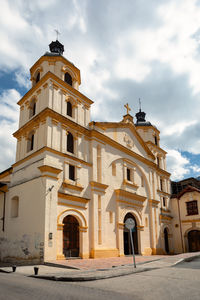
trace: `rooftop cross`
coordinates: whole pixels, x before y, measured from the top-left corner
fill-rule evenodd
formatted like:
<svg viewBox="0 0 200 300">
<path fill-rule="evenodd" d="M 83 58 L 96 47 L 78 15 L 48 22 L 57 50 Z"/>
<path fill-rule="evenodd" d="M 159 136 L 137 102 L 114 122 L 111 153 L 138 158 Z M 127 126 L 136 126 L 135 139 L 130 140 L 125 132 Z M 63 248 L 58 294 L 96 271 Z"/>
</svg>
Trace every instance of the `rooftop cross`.
<svg viewBox="0 0 200 300">
<path fill-rule="evenodd" d="M 58 39 L 58 35 L 60 35 L 60 32 L 56 29 L 54 29 L 57 35 L 57 41 Z"/>
<path fill-rule="evenodd" d="M 127 114 L 129 114 L 129 112 L 131 109 L 129 106 L 128 102 L 126 105 L 123 106 L 127 109 Z"/>
<path fill-rule="evenodd" d="M 139 97 L 139 109 L 141 112 L 141 101 Z"/>
</svg>

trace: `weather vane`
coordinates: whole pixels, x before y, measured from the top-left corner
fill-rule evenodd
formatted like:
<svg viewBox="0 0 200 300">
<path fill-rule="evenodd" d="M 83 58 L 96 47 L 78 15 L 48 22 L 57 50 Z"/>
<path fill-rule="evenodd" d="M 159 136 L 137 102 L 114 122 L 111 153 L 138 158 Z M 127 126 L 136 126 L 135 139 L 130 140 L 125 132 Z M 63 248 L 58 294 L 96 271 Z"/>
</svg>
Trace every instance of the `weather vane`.
<svg viewBox="0 0 200 300">
<path fill-rule="evenodd" d="M 60 35 L 60 32 L 56 29 L 53 30 L 56 32 L 57 36 L 57 41 L 58 39 L 58 35 Z"/>
<path fill-rule="evenodd" d="M 139 108 L 141 112 L 141 101 L 139 97 Z"/>
<path fill-rule="evenodd" d="M 129 106 L 128 102 L 126 105 L 123 106 L 127 109 L 127 114 L 129 114 L 129 112 L 131 109 Z"/>
</svg>

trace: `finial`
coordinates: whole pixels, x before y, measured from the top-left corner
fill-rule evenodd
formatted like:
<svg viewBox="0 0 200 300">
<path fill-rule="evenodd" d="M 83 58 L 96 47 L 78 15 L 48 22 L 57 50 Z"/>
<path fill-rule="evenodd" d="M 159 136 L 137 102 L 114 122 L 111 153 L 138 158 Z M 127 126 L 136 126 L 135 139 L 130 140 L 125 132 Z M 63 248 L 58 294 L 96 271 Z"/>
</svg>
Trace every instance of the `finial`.
<svg viewBox="0 0 200 300">
<path fill-rule="evenodd" d="M 126 105 L 123 106 L 127 109 L 127 114 L 129 114 L 129 112 L 131 109 L 129 106 L 128 102 Z"/>
<path fill-rule="evenodd" d="M 53 30 L 55 31 L 57 36 L 57 41 L 58 39 L 58 35 L 62 34 L 56 29 Z"/>
<path fill-rule="evenodd" d="M 139 97 L 139 110 L 141 113 L 141 101 Z"/>
</svg>

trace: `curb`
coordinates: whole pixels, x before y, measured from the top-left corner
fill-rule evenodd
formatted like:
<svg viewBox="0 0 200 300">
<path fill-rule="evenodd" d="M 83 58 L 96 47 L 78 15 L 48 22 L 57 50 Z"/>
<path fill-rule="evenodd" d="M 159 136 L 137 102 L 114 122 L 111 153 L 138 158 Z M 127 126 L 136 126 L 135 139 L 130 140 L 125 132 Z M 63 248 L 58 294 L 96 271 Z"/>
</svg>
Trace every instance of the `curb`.
<svg viewBox="0 0 200 300">
<path fill-rule="evenodd" d="M 57 276 L 33 275 L 29 276 L 29 277 L 41 279 L 57 281 L 64 281 L 68 282 L 83 281 L 92 281 L 96 280 L 112 278 L 117 277 L 124 276 L 136 273 L 140 273 L 156 269 L 158 268 L 141 268 L 143 269 L 139 269 L 133 270 L 134 269 L 128 270 L 124 270 L 120 272 L 116 272 L 115 274 L 98 274 L 94 271 L 96 274 L 94 275 L 86 275 L 88 274 L 76 275 L 72 274 L 71 276 L 64 276 L 66 277 L 61 276 Z M 98 272 L 107 272 L 105 271 L 96 271 Z"/>
<path fill-rule="evenodd" d="M 56 267 L 66 269 L 80 270 L 80 269 L 76 267 L 63 265 L 49 262 L 45 262 L 42 264 L 48 266 L 52 267 Z"/>
<path fill-rule="evenodd" d="M 173 267 L 183 262 L 190 262 L 194 260 L 199 257 L 200 257 L 200 254 L 196 255 L 190 257 L 182 258 L 173 264 L 172 267 Z"/>
</svg>

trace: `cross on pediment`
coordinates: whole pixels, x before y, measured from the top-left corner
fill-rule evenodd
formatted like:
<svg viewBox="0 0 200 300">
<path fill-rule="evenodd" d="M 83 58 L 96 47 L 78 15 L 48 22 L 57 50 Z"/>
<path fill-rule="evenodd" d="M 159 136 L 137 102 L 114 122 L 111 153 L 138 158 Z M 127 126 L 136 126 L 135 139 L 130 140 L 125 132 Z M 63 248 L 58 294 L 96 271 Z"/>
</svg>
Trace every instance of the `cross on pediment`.
<svg viewBox="0 0 200 300">
<path fill-rule="evenodd" d="M 130 110 L 131 112 L 131 107 L 130 109 L 128 102 L 126 105 L 123 106 L 127 109 L 127 113 L 128 115 Z"/>
</svg>

